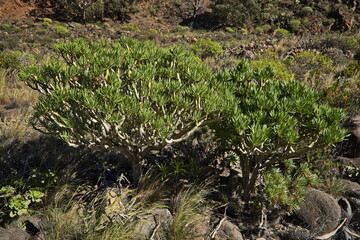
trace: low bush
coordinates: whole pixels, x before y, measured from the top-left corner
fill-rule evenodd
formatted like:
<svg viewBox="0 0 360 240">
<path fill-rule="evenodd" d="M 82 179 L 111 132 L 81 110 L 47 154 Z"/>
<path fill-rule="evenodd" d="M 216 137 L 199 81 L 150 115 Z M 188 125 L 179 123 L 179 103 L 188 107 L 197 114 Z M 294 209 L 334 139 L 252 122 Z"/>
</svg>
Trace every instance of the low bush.
<svg viewBox="0 0 360 240">
<path fill-rule="evenodd" d="M 196 55 L 200 56 L 201 58 L 214 57 L 218 56 L 224 52 L 224 51 L 221 45 L 217 42 L 210 40 L 212 39 L 206 38 L 202 38 L 198 40 L 192 45 L 192 50 L 194 51 Z"/>
</svg>

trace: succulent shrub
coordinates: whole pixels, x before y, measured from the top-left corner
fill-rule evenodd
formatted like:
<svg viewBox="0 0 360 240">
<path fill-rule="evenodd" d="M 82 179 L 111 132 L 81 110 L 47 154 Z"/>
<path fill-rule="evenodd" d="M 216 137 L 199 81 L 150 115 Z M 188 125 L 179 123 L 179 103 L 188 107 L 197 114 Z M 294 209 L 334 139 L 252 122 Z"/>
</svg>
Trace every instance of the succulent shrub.
<svg viewBox="0 0 360 240">
<path fill-rule="evenodd" d="M 340 125 L 345 115 L 342 110 L 318 103 L 319 95 L 316 91 L 307 88 L 298 82 L 289 80 L 279 80 L 271 68 L 253 68 L 249 62 L 243 60 L 236 69 L 224 70 L 218 73 L 218 78 L 227 81 L 237 99 L 233 111 L 221 124 L 216 124 L 215 129 L 219 140 L 227 150 L 236 153 L 241 167 L 242 178 L 240 186 L 242 198 L 248 202 L 255 188 L 255 184 L 263 174 L 265 170 L 283 161 L 301 156 L 311 150 L 324 147 L 344 139 L 346 132 Z M 238 188 L 231 190 L 237 194 Z"/>
<path fill-rule="evenodd" d="M 216 82 L 209 67 L 204 64 L 190 52 L 184 50 L 180 47 L 162 48 L 156 47 L 149 41 L 139 41 L 123 37 L 117 42 L 100 41 L 96 42 L 89 42 L 83 39 L 57 43 L 53 48 L 57 54 L 50 62 L 43 66 L 29 66 L 20 74 L 20 78 L 26 82 L 30 87 L 40 92 L 42 96 L 35 107 L 35 112 L 30 121 L 35 128 L 42 132 L 56 135 L 72 146 L 84 145 L 92 149 L 109 150 L 115 151 L 123 154 L 131 161 L 135 185 L 139 180 L 142 174 L 142 161 L 151 152 L 159 150 L 168 144 L 184 140 L 199 128 L 218 119 L 221 111 L 227 110 L 228 100 L 231 96 L 225 88 Z"/>
<path fill-rule="evenodd" d="M 311 171 L 311 165 L 308 163 L 301 163 L 299 167 L 295 164 L 293 160 L 284 161 L 282 169 L 278 167 L 271 168 L 264 173 L 264 196 L 269 204 L 274 208 L 284 208 L 286 212 L 292 212 L 298 210 L 304 198 L 308 187 L 315 187 L 320 184 L 320 180 L 318 176 Z"/>
<path fill-rule="evenodd" d="M 256 68 L 261 68 L 272 67 L 272 69 L 276 75 L 278 79 L 283 80 L 290 80 L 294 79 L 294 74 L 290 71 L 289 71 L 284 63 L 276 56 L 272 56 L 266 57 L 267 56 L 263 56 L 258 59 L 251 61 L 251 65 Z"/>
<path fill-rule="evenodd" d="M 192 50 L 194 51 L 196 55 L 200 56 L 202 58 L 210 57 L 214 57 L 219 55 L 223 53 L 224 51 L 222 47 L 219 43 L 208 38 L 202 38 L 198 40 L 192 45 Z"/>
<path fill-rule="evenodd" d="M 289 21 L 288 24 L 291 30 L 295 32 L 298 32 L 296 31 L 300 30 L 301 26 L 301 20 L 297 19 L 293 19 Z"/>
<path fill-rule="evenodd" d="M 335 68 L 332 59 L 328 55 L 320 53 L 308 51 L 304 51 L 297 54 L 294 58 L 289 61 L 290 68 L 297 78 L 310 86 L 315 88 L 321 91 L 324 87 L 332 85 L 333 79 L 331 75 L 335 70 Z"/>
</svg>

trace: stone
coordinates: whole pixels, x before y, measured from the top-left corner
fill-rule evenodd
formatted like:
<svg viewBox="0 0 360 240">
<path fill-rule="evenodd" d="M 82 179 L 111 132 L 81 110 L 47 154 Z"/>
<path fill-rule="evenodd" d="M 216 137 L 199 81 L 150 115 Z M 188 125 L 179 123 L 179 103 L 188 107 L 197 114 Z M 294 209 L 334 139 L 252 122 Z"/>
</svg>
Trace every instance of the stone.
<svg viewBox="0 0 360 240">
<path fill-rule="evenodd" d="M 3 240 L 29 240 L 31 236 L 24 231 L 18 228 L 10 228 L 8 229 L 0 228 L 0 239 Z"/>
<path fill-rule="evenodd" d="M 215 240 L 243 240 L 243 237 L 240 231 L 240 230 L 235 224 L 228 220 L 224 220 L 216 235 L 215 236 Z"/>
<path fill-rule="evenodd" d="M 146 239 L 150 238 L 153 233 L 155 232 L 155 236 L 160 236 L 164 235 L 162 233 L 165 229 L 169 227 L 173 219 L 172 215 L 168 209 L 160 208 L 158 208 L 148 213 L 140 214 L 137 221 L 134 232 L 136 233 L 136 238 L 139 239 Z"/>
<path fill-rule="evenodd" d="M 316 235 L 319 235 L 327 233 L 333 230 L 338 226 L 339 220 L 341 216 L 341 208 L 338 203 L 336 199 L 332 196 L 324 192 L 317 190 L 313 189 L 309 189 L 306 195 L 303 203 L 300 207 L 296 214 L 302 221 L 305 227 L 310 230 L 310 232 Z"/>
</svg>

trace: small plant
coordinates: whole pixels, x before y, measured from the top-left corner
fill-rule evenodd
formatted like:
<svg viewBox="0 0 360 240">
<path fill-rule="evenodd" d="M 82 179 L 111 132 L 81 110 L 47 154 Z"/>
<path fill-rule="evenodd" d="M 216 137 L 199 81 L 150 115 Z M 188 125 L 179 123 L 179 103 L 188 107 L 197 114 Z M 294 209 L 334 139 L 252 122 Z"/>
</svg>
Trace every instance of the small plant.
<svg viewBox="0 0 360 240">
<path fill-rule="evenodd" d="M 21 55 L 22 54 L 18 51 L 6 50 L 0 52 L 0 66 L 1 68 L 10 69 L 19 69 L 21 65 L 20 59 Z"/>
<path fill-rule="evenodd" d="M 284 37 L 292 37 L 292 35 L 288 30 L 280 28 L 274 30 L 274 34 L 275 36 Z"/>
<path fill-rule="evenodd" d="M 154 29 L 148 29 L 147 33 L 146 34 L 146 35 L 148 39 L 153 39 L 157 37 L 159 33 L 158 30 Z"/>
<path fill-rule="evenodd" d="M 296 32 L 300 30 L 302 22 L 301 24 L 301 20 L 297 19 L 293 19 L 289 21 L 288 24 L 290 28 L 293 32 Z"/>
<path fill-rule="evenodd" d="M 155 6 L 149 5 L 148 8 L 149 11 L 152 16 L 157 16 L 159 9 L 159 8 Z"/>
<path fill-rule="evenodd" d="M 221 45 L 217 42 L 210 40 L 212 39 L 206 38 L 202 38 L 198 40 L 192 45 L 192 50 L 194 51 L 196 55 L 200 56 L 201 58 L 214 57 L 218 56 L 224 52 L 224 51 Z"/>
<path fill-rule="evenodd" d="M 173 34 L 174 33 L 183 33 L 191 30 L 189 29 L 191 28 L 184 26 L 179 25 L 175 27 L 172 29 Z"/>
<path fill-rule="evenodd" d="M 42 26 L 45 27 L 46 27 L 46 28 L 51 26 L 51 23 L 47 22 L 42 22 Z"/>
<path fill-rule="evenodd" d="M 283 163 L 284 166 L 283 169 L 277 168 L 272 168 L 264 173 L 264 188 L 265 198 L 269 201 L 272 206 L 276 208 L 280 208 L 284 207 L 288 213 L 298 210 L 305 196 L 306 192 L 306 188 L 311 187 L 315 187 L 319 185 L 320 181 L 319 177 L 311 171 L 311 165 L 307 163 L 303 163 L 298 166 L 297 167 L 292 160 L 288 160 Z"/>
<path fill-rule="evenodd" d="M 230 33 L 234 33 L 237 31 L 233 30 L 235 29 L 231 27 L 227 27 L 226 26 L 225 31 Z"/>
<path fill-rule="evenodd" d="M 69 35 L 69 30 L 65 27 L 58 25 L 56 26 L 55 27 L 54 25 L 53 30 L 57 33 L 62 37 L 65 37 Z"/>
<path fill-rule="evenodd" d="M 266 24 L 262 26 L 261 27 L 265 33 L 270 32 L 272 28 L 271 25 L 267 24 Z"/>
<path fill-rule="evenodd" d="M 31 205 L 41 204 L 42 199 L 45 195 L 45 191 L 50 187 L 56 182 L 56 177 L 53 172 L 49 171 L 43 173 L 36 170 L 34 170 L 33 174 L 25 181 L 22 179 L 14 178 L 16 179 L 9 179 L 5 181 L 6 183 L 0 189 L 0 215 L 8 216 L 11 218 L 23 215 L 28 213 Z"/>
<path fill-rule="evenodd" d="M 261 27 L 259 26 L 255 28 L 254 31 L 255 33 L 259 34 L 263 34 L 264 33 L 264 29 Z"/>
<path fill-rule="evenodd" d="M 275 56 L 271 57 L 273 56 L 268 57 L 264 56 L 265 57 L 260 57 L 259 59 L 251 61 L 251 65 L 255 68 L 264 68 L 271 67 L 274 72 L 279 79 L 282 80 L 293 80 L 294 78 L 294 74 L 290 71 L 288 70 L 286 66 L 278 57 Z"/>
<path fill-rule="evenodd" d="M 302 8 L 302 11 L 307 14 L 314 12 L 313 11 L 312 7 L 308 6 L 306 6 Z"/>
<path fill-rule="evenodd" d="M 44 23 L 45 22 L 52 24 L 51 23 L 53 22 L 52 19 L 48 18 L 44 18 L 42 19 Z"/>
<path fill-rule="evenodd" d="M 134 23 L 130 23 L 125 25 L 124 25 L 119 28 L 126 31 L 137 32 L 141 32 L 137 25 Z"/>
</svg>

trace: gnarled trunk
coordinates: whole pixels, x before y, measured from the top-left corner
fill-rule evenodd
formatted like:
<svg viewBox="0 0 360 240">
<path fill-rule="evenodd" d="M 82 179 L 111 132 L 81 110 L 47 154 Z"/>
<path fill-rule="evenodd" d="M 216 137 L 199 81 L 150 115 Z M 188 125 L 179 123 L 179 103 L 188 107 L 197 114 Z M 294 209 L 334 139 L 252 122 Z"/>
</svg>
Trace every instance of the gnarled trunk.
<svg viewBox="0 0 360 240">
<path fill-rule="evenodd" d="M 130 159 L 131 161 L 132 176 L 133 180 L 133 184 L 136 188 L 139 184 L 139 182 L 143 175 L 143 170 L 140 159 Z"/>
</svg>

